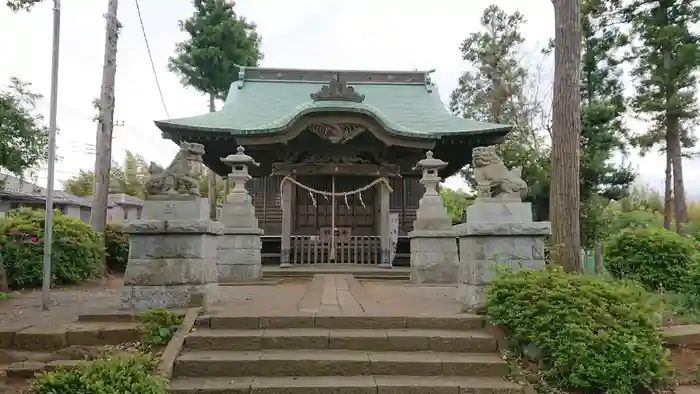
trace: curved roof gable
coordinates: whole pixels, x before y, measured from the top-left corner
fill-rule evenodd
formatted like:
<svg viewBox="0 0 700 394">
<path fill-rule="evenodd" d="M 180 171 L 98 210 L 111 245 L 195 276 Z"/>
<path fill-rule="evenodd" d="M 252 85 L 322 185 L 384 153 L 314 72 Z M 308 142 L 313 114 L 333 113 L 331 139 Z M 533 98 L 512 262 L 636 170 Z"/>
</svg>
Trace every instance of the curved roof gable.
<svg viewBox="0 0 700 394">
<path fill-rule="evenodd" d="M 242 71 L 240 80 L 232 84 L 223 108 L 217 112 L 190 117 L 155 122 L 162 129 L 184 129 L 221 132 L 244 135 L 280 132 L 284 130 L 300 117 L 310 113 L 337 111 L 361 113 L 374 118 L 390 132 L 407 137 L 432 139 L 447 135 L 494 133 L 505 134 L 512 126 L 479 122 L 456 117 L 450 114 L 444 106 L 435 87 L 429 83 L 428 72 L 393 72 L 305 70 L 270 69 L 255 68 Z M 356 100 L 329 97 L 323 98 L 313 97 L 325 87 L 327 93 L 329 81 L 332 87 L 334 79 L 342 78 L 342 87 L 351 86 L 357 94 Z"/>
</svg>

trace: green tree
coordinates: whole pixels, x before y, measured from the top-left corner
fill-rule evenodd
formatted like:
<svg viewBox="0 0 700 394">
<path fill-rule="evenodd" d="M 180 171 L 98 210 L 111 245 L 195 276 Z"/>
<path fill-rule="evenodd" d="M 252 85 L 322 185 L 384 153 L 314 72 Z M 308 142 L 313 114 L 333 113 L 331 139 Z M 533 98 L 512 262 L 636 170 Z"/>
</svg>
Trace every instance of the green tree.
<svg viewBox="0 0 700 394">
<path fill-rule="evenodd" d="M 110 193 L 122 193 L 141 198 L 145 198 L 145 183 L 148 177 L 148 162 L 141 156 L 127 150 L 122 164 L 113 161 L 110 172 L 110 183 L 109 187 Z M 78 196 L 85 196 L 93 194 L 94 180 L 94 170 L 80 170 L 79 174 L 63 182 L 63 190 Z"/>
<path fill-rule="evenodd" d="M 627 110 L 620 77 L 622 73 L 620 53 L 620 49 L 626 42 L 626 37 L 614 23 L 614 17 L 620 9 L 607 0 L 584 0 L 582 6 L 582 30 L 581 97 L 580 173 L 581 181 L 581 232 L 582 244 L 587 247 L 593 247 L 607 236 L 608 222 L 604 210 L 606 200 L 618 200 L 624 197 L 635 179 L 635 175 L 628 166 L 615 165 L 612 160 L 615 153 L 626 155 L 629 142 L 629 133 L 624 124 L 623 117 Z"/>
<path fill-rule="evenodd" d="M 41 2 L 43 0 L 6 0 L 6 4 L 11 10 L 15 12 L 22 11 L 30 11 L 33 6 Z"/>
<path fill-rule="evenodd" d="M 80 170 L 78 174 L 62 182 L 63 191 L 70 193 L 77 196 L 89 196 L 93 194 L 94 182 L 94 171 L 90 170 Z"/>
<path fill-rule="evenodd" d="M 672 173 L 667 175 L 667 179 L 673 177 L 673 197 L 677 232 L 683 232 L 683 225 L 687 220 L 687 211 L 682 166 L 682 146 L 691 143 L 691 128 L 698 118 L 697 99 L 697 73 L 700 69 L 700 35 L 695 28 L 700 22 L 700 3 L 694 1 L 636 0 L 627 5 L 625 11 L 632 28 L 632 55 L 635 62 L 632 74 L 636 81 L 636 95 L 632 101 L 632 107 L 640 115 L 652 123 L 652 128 L 637 142 L 643 147 L 647 147 L 662 144 L 666 150 Z M 667 185 L 667 198 L 670 189 Z"/>
<path fill-rule="evenodd" d="M 439 191 L 440 195 L 442 198 L 448 213 L 454 223 L 459 223 L 464 222 L 467 207 L 473 202 L 474 196 L 471 194 L 460 190 L 456 190 L 445 187 L 441 187 Z"/>
<path fill-rule="evenodd" d="M 42 116 L 35 113 L 36 101 L 42 97 L 38 94 L 30 91 L 31 84 L 12 77 L 8 88 L 0 92 L 0 168 L 20 176 L 28 169 L 35 167 L 47 159 L 48 134 L 47 129 L 42 123 Z"/>
<path fill-rule="evenodd" d="M 183 85 L 192 87 L 199 91 L 208 95 L 212 104 L 217 99 L 224 99 L 232 82 L 237 80 L 240 66 L 257 66 L 263 55 L 260 50 L 261 39 L 256 30 L 256 24 L 237 14 L 234 9 L 235 2 L 228 0 L 194 0 L 195 13 L 189 18 L 180 22 L 180 29 L 189 35 L 187 40 L 176 44 L 176 55 L 169 58 L 169 69 L 180 77 Z"/>
</svg>

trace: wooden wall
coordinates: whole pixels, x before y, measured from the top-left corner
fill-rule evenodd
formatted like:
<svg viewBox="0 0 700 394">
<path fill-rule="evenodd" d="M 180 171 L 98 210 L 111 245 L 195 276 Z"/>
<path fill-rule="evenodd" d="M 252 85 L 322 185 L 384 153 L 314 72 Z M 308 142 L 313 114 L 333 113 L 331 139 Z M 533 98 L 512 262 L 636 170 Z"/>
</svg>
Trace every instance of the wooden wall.
<svg viewBox="0 0 700 394">
<path fill-rule="evenodd" d="M 280 235 L 282 219 L 280 188 L 281 176 L 254 177 L 247 185 L 255 207 L 259 225 L 267 235 Z M 342 198 L 336 198 L 336 227 L 353 227 L 353 235 L 377 235 L 378 205 L 375 200 L 376 187 L 364 192 L 362 196 L 365 206 L 363 207 L 357 195 L 348 197 L 349 209 Z M 330 227 L 331 213 L 330 201 L 319 195 L 314 195 L 316 202 L 315 208 L 309 193 L 295 186 L 295 193 L 293 203 L 293 235 L 318 235 L 319 227 Z M 418 177 L 390 178 L 390 184 L 393 190 L 390 196 L 390 211 L 399 213 L 399 235 L 404 236 L 411 231 L 416 215 L 419 200 L 422 196 L 424 188 L 418 182 Z M 355 176 L 349 177 L 337 176 L 336 181 L 336 191 L 345 191 L 357 189 L 373 181 L 373 178 Z M 331 183 L 330 176 L 306 176 L 298 178 L 300 182 L 318 190 L 331 191 Z"/>
</svg>

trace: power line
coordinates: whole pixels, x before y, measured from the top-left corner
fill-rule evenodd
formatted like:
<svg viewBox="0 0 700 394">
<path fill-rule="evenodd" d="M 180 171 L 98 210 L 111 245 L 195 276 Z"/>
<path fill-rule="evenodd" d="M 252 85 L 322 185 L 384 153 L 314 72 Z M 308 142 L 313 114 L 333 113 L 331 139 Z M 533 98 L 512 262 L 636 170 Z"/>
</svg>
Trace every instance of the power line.
<svg viewBox="0 0 700 394">
<path fill-rule="evenodd" d="M 170 118 L 165 102 L 164 97 L 159 81 L 151 50 L 147 36 L 138 0 L 135 0 L 135 4 L 143 35 L 145 42 L 153 73 L 162 104 L 167 117 Z"/>
</svg>

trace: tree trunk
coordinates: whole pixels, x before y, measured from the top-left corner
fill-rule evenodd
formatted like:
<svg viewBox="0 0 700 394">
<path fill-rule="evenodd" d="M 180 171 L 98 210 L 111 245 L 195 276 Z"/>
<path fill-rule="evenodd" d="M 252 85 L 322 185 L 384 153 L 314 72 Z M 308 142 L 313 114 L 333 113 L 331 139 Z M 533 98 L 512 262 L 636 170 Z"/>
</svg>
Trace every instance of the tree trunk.
<svg viewBox="0 0 700 394">
<path fill-rule="evenodd" d="M 597 274 L 602 274 L 603 272 L 603 254 L 602 245 L 599 244 L 595 246 L 594 253 L 594 273 Z"/>
<path fill-rule="evenodd" d="M 550 215 L 552 223 L 553 258 L 555 263 L 562 265 L 567 272 L 581 270 L 580 247 L 581 243 L 579 218 L 580 202 L 580 144 L 581 122 L 580 72 L 582 44 L 581 39 L 581 0 L 553 0 L 555 19 L 555 65 L 553 87 L 552 143 L 551 162 Z"/>
<path fill-rule="evenodd" d="M 667 148 L 666 153 L 666 160 L 665 181 L 664 204 L 664 216 L 663 225 L 665 229 L 670 229 L 673 215 L 673 198 L 672 175 L 672 160 Z"/>
<path fill-rule="evenodd" d="M 217 204 L 216 181 L 216 173 L 210 169 L 208 172 L 208 198 L 210 209 L 210 219 L 215 220 L 217 219 Z M 209 112 L 216 112 L 215 101 L 215 94 L 210 92 L 209 97 Z"/>
<path fill-rule="evenodd" d="M 683 226 L 687 219 L 687 211 L 682 170 L 682 159 L 681 136 L 677 117 L 672 114 L 666 114 L 666 124 L 667 154 L 670 158 L 671 162 L 673 183 L 673 192 L 675 216 L 676 232 L 680 234 L 684 233 Z"/>
</svg>

